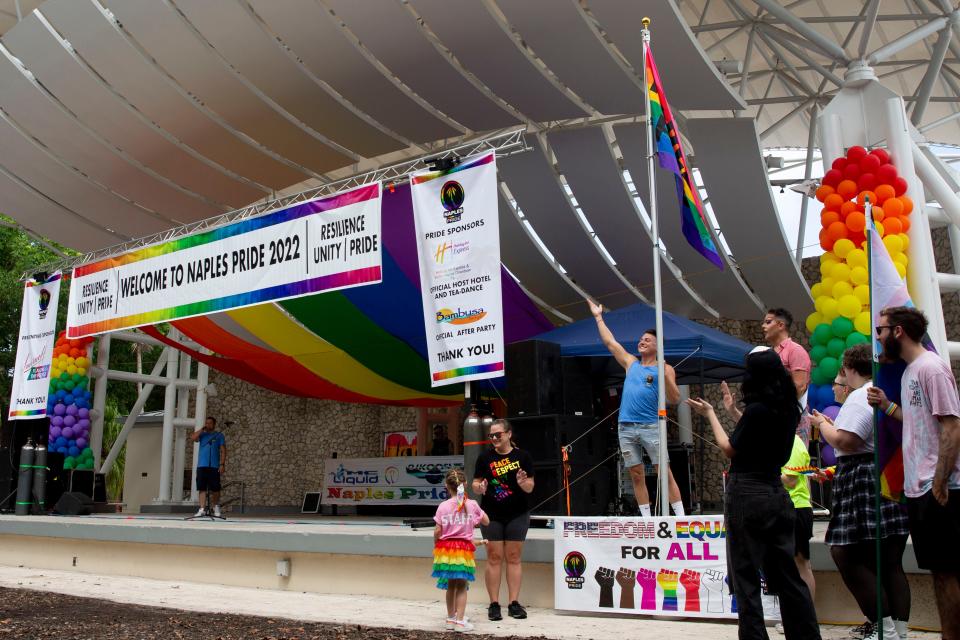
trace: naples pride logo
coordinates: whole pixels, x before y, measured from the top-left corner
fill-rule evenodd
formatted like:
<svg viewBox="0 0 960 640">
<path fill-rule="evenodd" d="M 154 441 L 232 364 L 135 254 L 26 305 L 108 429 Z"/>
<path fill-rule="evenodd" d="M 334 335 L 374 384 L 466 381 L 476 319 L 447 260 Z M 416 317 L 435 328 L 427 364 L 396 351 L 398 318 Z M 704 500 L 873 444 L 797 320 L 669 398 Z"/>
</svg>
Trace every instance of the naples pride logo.
<svg viewBox="0 0 960 640">
<path fill-rule="evenodd" d="M 563 567 L 566 574 L 565 581 L 569 589 L 581 589 L 584 581 L 583 576 L 586 570 L 586 560 L 584 555 L 577 551 L 570 551 L 565 557 L 563 561 Z"/>
<path fill-rule="evenodd" d="M 441 203 L 445 211 L 444 215 L 446 223 L 458 222 L 462 216 L 463 210 L 462 206 L 465 200 L 465 191 L 462 185 L 458 181 L 450 180 L 443 184 L 440 190 L 440 197 Z"/>
</svg>

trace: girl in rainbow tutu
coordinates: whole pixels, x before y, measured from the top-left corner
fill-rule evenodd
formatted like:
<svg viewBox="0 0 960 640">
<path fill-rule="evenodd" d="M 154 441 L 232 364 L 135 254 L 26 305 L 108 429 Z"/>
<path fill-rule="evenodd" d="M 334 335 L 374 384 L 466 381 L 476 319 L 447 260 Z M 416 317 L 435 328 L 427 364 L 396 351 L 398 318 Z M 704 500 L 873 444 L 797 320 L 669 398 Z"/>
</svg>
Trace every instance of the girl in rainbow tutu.
<svg viewBox="0 0 960 640">
<path fill-rule="evenodd" d="M 467 498 L 465 491 L 465 473 L 459 469 L 450 469 L 445 476 L 445 484 L 450 498 L 439 505 L 435 515 L 433 577 L 437 579 L 437 588 L 446 590 L 446 602 L 447 608 L 446 629 L 462 632 L 471 631 L 474 627 L 465 616 L 468 582 L 474 580 L 475 569 L 473 531 L 476 527 L 489 524 L 489 519 L 477 502 Z"/>
</svg>

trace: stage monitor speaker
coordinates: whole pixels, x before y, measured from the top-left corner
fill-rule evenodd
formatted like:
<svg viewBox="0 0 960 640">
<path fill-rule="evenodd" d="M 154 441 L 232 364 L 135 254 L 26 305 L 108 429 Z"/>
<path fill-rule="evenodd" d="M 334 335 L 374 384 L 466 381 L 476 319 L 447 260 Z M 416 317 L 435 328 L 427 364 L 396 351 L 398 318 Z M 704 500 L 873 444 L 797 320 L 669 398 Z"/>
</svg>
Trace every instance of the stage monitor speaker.
<svg viewBox="0 0 960 640">
<path fill-rule="evenodd" d="M 611 472 L 610 465 L 595 467 L 591 465 L 571 465 L 570 478 L 570 514 L 576 516 L 591 516 L 606 515 L 609 506 L 611 485 Z M 534 514 L 563 516 L 567 515 L 566 504 L 566 495 L 563 489 L 563 476 L 561 464 L 553 465 L 535 465 L 535 487 L 530 497 L 530 504 Z"/>
<path fill-rule="evenodd" d="M 563 398 L 560 349 L 559 344 L 543 341 L 530 340 L 507 344 L 505 352 L 505 368 L 507 379 L 506 399 L 509 416 L 538 415 L 560 413 L 563 408 Z"/>
<path fill-rule="evenodd" d="M 4 447 L 0 447 L 0 511 L 7 510 L 12 510 L 14 507 L 14 495 L 16 487 L 14 480 L 14 464 L 11 458 L 11 449 Z"/>
<path fill-rule="evenodd" d="M 691 509 L 691 492 L 692 480 L 691 465 L 692 451 L 690 445 L 668 445 L 668 453 L 670 460 L 670 467 L 678 486 L 685 509 L 689 513 Z M 659 489 L 656 471 L 645 457 L 645 479 L 651 504 L 654 505 Z M 625 495 L 633 496 L 634 492 L 631 478 L 628 470 L 624 469 L 622 475 L 622 490 Z"/>
<path fill-rule="evenodd" d="M 65 492 L 57 502 L 54 508 L 54 513 L 61 515 L 88 515 L 92 513 L 93 503 L 92 499 L 87 495 L 80 492 Z"/>
<path fill-rule="evenodd" d="M 562 459 L 561 447 L 573 443 L 569 453 L 570 464 L 594 465 L 603 460 L 613 451 L 612 431 L 609 424 L 602 424 L 594 428 L 595 420 L 591 417 L 584 417 L 564 415 L 542 415 L 513 418 L 509 420 L 513 429 L 513 437 L 519 448 L 527 450 L 533 458 L 535 464 L 559 463 Z"/>
<path fill-rule="evenodd" d="M 68 477 L 63 468 L 65 454 L 49 451 L 47 455 L 47 466 L 48 470 L 47 474 L 45 496 L 45 503 L 48 507 L 56 504 L 67 489 Z"/>
<path fill-rule="evenodd" d="M 571 357 L 561 358 L 563 414 L 575 416 L 594 416 L 593 395 L 593 388 L 591 376 L 591 362 L 589 358 Z"/>
<path fill-rule="evenodd" d="M 94 503 L 98 503 L 103 504 L 107 503 L 106 479 L 105 474 L 99 473 L 95 473 L 94 478 L 93 499 Z M 184 486 L 190 486 L 189 484 Z"/>
</svg>

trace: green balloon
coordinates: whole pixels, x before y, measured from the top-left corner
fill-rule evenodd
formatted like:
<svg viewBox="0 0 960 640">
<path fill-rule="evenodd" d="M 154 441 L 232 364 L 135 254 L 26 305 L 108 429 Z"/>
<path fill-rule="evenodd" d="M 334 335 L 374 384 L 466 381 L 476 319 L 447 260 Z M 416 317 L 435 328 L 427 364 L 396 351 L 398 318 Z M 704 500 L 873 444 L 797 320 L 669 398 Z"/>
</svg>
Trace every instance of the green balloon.
<svg viewBox="0 0 960 640">
<path fill-rule="evenodd" d="M 814 345 L 810 350 L 809 354 L 811 361 L 815 363 L 819 363 L 822 358 L 828 355 L 826 346 L 820 345 Z"/>
<path fill-rule="evenodd" d="M 65 389 L 70 390 L 72 391 L 75 387 L 75 383 L 71 380 L 67 382 L 66 382 L 64 386 Z"/>
<path fill-rule="evenodd" d="M 816 327 L 811 337 L 811 343 L 814 345 L 821 345 L 826 346 L 833 336 L 832 328 L 829 324 L 823 323 Z"/>
<path fill-rule="evenodd" d="M 868 338 L 864 334 L 854 331 L 847 336 L 845 343 L 848 348 L 858 344 L 864 344 L 869 342 Z"/>
<path fill-rule="evenodd" d="M 73 458 L 69 457 L 65 457 L 63 465 L 64 469 L 73 469 L 74 467 L 74 462 Z"/>
<path fill-rule="evenodd" d="M 58 377 L 61 381 L 65 382 L 70 378 L 70 374 L 66 373 L 68 372 L 64 372 Z"/>
<path fill-rule="evenodd" d="M 78 373 L 76 373 L 72 375 L 72 380 L 75 384 L 84 378 Z"/>
<path fill-rule="evenodd" d="M 839 371 L 840 363 L 835 357 L 828 356 L 822 360 L 818 368 L 821 369 L 823 376 L 831 381 L 834 379 Z M 826 382 L 822 383 L 826 385 Z"/>
<path fill-rule="evenodd" d="M 834 336 L 841 338 L 845 338 L 855 329 L 852 321 L 846 317 L 840 316 L 831 322 L 831 328 Z"/>
<path fill-rule="evenodd" d="M 82 452 L 82 455 L 90 457 L 92 457 L 92 448 L 90 447 L 85 447 Z"/>
<path fill-rule="evenodd" d="M 88 382 L 87 378 L 83 377 L 75 384 L 75 388 L 83 389 L 86 388 Z"/>
<path fill-rule="evenodd" d="M 845 340 L 838 338 L 832 338 L 827 345 L 826 349 L 827 349 L 828 356 L 835 358 L 840 358 L 842 355 L 846 347 Z"/>
</svg>

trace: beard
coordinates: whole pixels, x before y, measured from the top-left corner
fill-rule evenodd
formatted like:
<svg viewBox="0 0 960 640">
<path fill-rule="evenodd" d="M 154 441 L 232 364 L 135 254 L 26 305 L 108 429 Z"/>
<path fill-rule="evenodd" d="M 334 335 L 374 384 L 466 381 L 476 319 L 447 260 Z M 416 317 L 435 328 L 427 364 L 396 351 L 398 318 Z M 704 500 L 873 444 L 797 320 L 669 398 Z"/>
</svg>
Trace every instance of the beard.
<svg viewBox="0 0 960 640">
<path fill-rule="evenodd" d="M 900 359 L 902 350 L 900 342 L 893 335 L 889 335 L 882 341 L 883 351 L 883 356 L 890 362 Z"/>
</svg>

